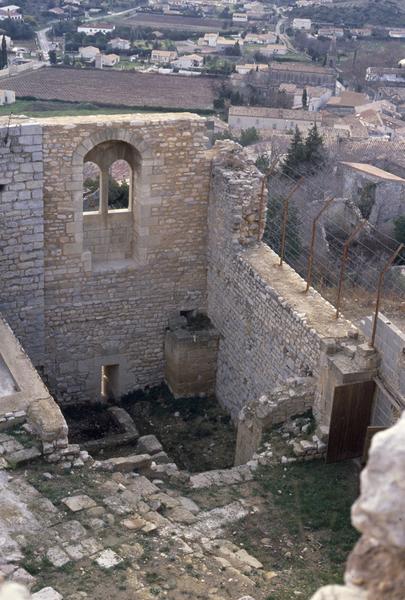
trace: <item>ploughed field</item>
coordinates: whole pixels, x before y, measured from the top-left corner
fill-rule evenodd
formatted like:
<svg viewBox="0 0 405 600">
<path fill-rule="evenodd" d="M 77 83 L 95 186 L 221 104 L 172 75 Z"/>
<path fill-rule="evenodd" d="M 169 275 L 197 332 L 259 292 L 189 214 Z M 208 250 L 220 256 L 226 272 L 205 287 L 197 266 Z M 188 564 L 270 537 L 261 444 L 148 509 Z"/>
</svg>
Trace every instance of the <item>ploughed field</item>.
<svg viewBox="0 0 405 600">
<path fill-rule="evenodd" d="M 172 75 L 148 74 L 110 70 L 55 68 L 50 67 L 3 80 L 3 87 L 15 91 L 18 98 L 34 98 L 42 100 L 58 100 L 68 102 L 86 102 L 114 106 L 162 108 L 171 109 L 212 110 L 216 87 L 220 81 L 209 78 L 196 78 Z"/>
</svg>

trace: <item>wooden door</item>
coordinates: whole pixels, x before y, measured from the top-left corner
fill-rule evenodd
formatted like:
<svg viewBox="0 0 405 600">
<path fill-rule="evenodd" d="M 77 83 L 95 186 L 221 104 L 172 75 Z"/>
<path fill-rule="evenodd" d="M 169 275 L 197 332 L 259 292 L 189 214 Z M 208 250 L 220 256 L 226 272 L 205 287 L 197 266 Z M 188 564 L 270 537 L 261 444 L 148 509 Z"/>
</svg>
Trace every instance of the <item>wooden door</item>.
<svg viewBox="0 0 405 600">
<path fill-rule="evenodd" d="M 370 424 L 375 385 L 374 380 L 365 382 L 342 385 L 335 388 L 332 410 L 327 455 L 327 462 L 330 463 L 359 457 L 363 456 L 363 452 L 367 433 L 367 429 Z"/>
</svg>

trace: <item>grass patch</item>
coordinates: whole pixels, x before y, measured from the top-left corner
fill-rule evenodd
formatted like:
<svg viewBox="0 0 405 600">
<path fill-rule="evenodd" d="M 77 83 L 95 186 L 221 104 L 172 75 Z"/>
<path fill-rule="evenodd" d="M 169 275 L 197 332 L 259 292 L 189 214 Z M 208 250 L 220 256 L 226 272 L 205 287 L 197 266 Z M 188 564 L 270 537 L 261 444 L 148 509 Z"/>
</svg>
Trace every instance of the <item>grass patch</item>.
<svg viewBox="0 0 405 600">
<path fill-rule="evenodd" d="M 358 473 L 352 461 L 327 465 L 322 460 L 292 464 L 286 467 L 281 465 L 260 468 L 256 475 L 257 494 L 262 497 L 262 509 L 258 514 L 248 516 L 234 537 L 235 541 L 261 561 L 266 569 L 276 571 L 279 575 L 269 583 L 268 600 L 290 600 L 296 591 L 302 592 L 303 597 L 308 598 L 322 585 L 342 582 L 345 560 L 359 536 L 350 523 L 350 507 L 358 495 Z"/>
</svg>

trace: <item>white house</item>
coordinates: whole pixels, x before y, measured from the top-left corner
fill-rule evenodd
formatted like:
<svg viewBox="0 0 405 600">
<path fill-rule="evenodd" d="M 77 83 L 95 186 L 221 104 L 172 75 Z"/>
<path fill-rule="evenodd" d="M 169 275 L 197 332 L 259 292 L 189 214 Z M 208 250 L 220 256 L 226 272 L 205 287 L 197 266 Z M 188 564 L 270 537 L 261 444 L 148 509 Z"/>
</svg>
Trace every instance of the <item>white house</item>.
<svg viewBox="0 0 405 600">
<path fill-rule="evenodd" d="M 261 49 L 260 52 L 265 56 L 270 57 L 279 55 L 280 56 L 287 54 L 288 50 L 286 46 L 282 44 L 269 44 Z"/>
<path fill-rule="evenodd" d="M 389 37 L 395 39 L 401 39 L 405 38 L 405 29 L 393 29 L 389 31 Z"/>
<path fill-rule="evenodd" d="M 120 56 L 116 54 L 112 53 L 110 54 L 103 54 L 101 58 L 102 58 L 102 66 L 110 67 L 114 66 L 120 62 Z"/>
<path fill-rule="evenodd" d="M 294 18 L 292 24 L 292 28 L 296 30 L 310 31 L 311 29 L 312 24 L 311 19 L 303 18 Z"/>
<path fill-rule="evenodd" d="M 318 37 L 333 38 L 333 37 L 338 38 L 343 38 L 344 36 L 344 32 L 343 28 L 335 27 L 322 27 L 318 29 Z"/>
<path fill-rule="evenodd" d="M 201 55 L 195 54 L 187 54 L 189 55 L 184 55 L 180 57 L 176 60 L 172 62 L 173 66 L 179 69 L 185 69 L 185 70 L 197 68 L 202 68 L 204 63 L 204 59 Z"/>
<path fill-rule="evenodd" d="M 248 15 L 245 13 L 238 12 L 234 12 L 232 16 L 232 21 L 235 23 L 247 23 L 248 21 Z"/>
<path fill-rule="evenodd" d="M 118 37 L 111 39 L 110 43 L 109 41 L 109 46 L 112 48 L 120 50 L 128 50 L 131 48 L 131 44 L 128 40 Z"/>
<path fill-rule="evenodd" d="M 259 45 L 276 43 L 277 38 L 277 34 L 270 32 L 268 32 L 263 34 L 247 33 L 244 39 L 244 44 L 259 44 Z"/>
<path fill-rule="evenodd" d="M 257 71 L 267 71 L 269 67 L 268 66 L 267 64 L 263 63 L 249 63 L 245 64 L 239 64 L 235 65 L 235 68 L 236 72 L 242 75 Z"/>
<path fill-rule="evenodd" d="M 23 18 L 22 14 L 18 11 L 20 11 L 20 7 L 16 5 L 6 5 L 8 6 L 4 6 L 0 7 L 0 20 L 10 19 L 13 20 L 22 20 Z"/>
<path fill-rule="evenodd" d="M 151 62 L 154 62 L 160 64 L 169 64 L 177 58 L 177 52 L 175 51 L 157 50 L 152 50 L 151 57 Z"/>
<path fill-rule="evenodd" d="M 89 24 L 83 24 L 77 27 L 77 33 L 84 33 L 87 35 L 96 35 L 97 33 L 108 34 L 112 33 L 115 29 L 115 26 L 113 25 L 101 23 Z"/>
<path fill-rule="evenodd" d="M 79 47 L 79 57 L 86 61 L 90 61 L 90 62 L 95 60 L 96 56 L 100 55 L 100 51 L 97 47 L 92 46 L 88 46 L 84 47 Z"/>
<path fill-rule="evenodd" d="M 296 126 L 302 131 L 306 131 L 314 125 L 316 121 L 314 114 L 301 110 L 294 110 L 275 108 L 231 106 L 229 109 L 228 122 L 230 128 L 237 131 L 254 127 L 259 131 L 266 132 L 278 131 L 289 132 L 293 132 Z"/>
<path fill-rule="evenodd" d="M 15 91 L 11 90 L 0 90 L 0 105 L 6 105 L 15 103 L 16 99 Z"/>
</svg>

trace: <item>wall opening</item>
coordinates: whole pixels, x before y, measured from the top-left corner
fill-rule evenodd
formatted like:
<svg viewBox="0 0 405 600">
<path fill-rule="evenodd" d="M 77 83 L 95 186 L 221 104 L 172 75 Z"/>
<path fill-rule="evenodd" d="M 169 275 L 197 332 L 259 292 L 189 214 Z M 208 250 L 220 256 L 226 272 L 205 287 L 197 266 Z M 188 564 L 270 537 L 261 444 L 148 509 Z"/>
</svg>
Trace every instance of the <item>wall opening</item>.
<svg viewBox="0 0 405 600">
<path fill-rule="evenodd" d="M 83 174 L 83 213 L 89 213 L 100 212 L 100 187 L 101 173 L 99 167 L 94 163 L 89 161 L 84 163 Z"/>
<path fill-rule="evenodd" d="M 83 193 L 83 249 L 91 253 L 93 268 L 97 270 L 113 263 L 122 265 L 124 261 L 133 261 L 135 257 L 135 240 L 136 236 L 133 206 L 136 201 L 137 185 L 141 168 L 141 158 L 139 152 L 132 146 L 126 142 L 113 140 L 98 144 L 84 156 L 83 173 L 84 188 Z"/>
<path fill-rule="evenodd" d="M 111 402 L 119 400 L 119 365 L 114 364 L 112 365 L 103 365 L 101 368 L 101 399 L 104 401 Z"/>
<path fill-rule="evenodd" d="M 126 160 L 117 160 L 111 165 L 109 170 L 108 191 L 108 212 L 119 210 L 130 210 L 130 201 L 132 182 L 132 169 Z"/>
</svg>

